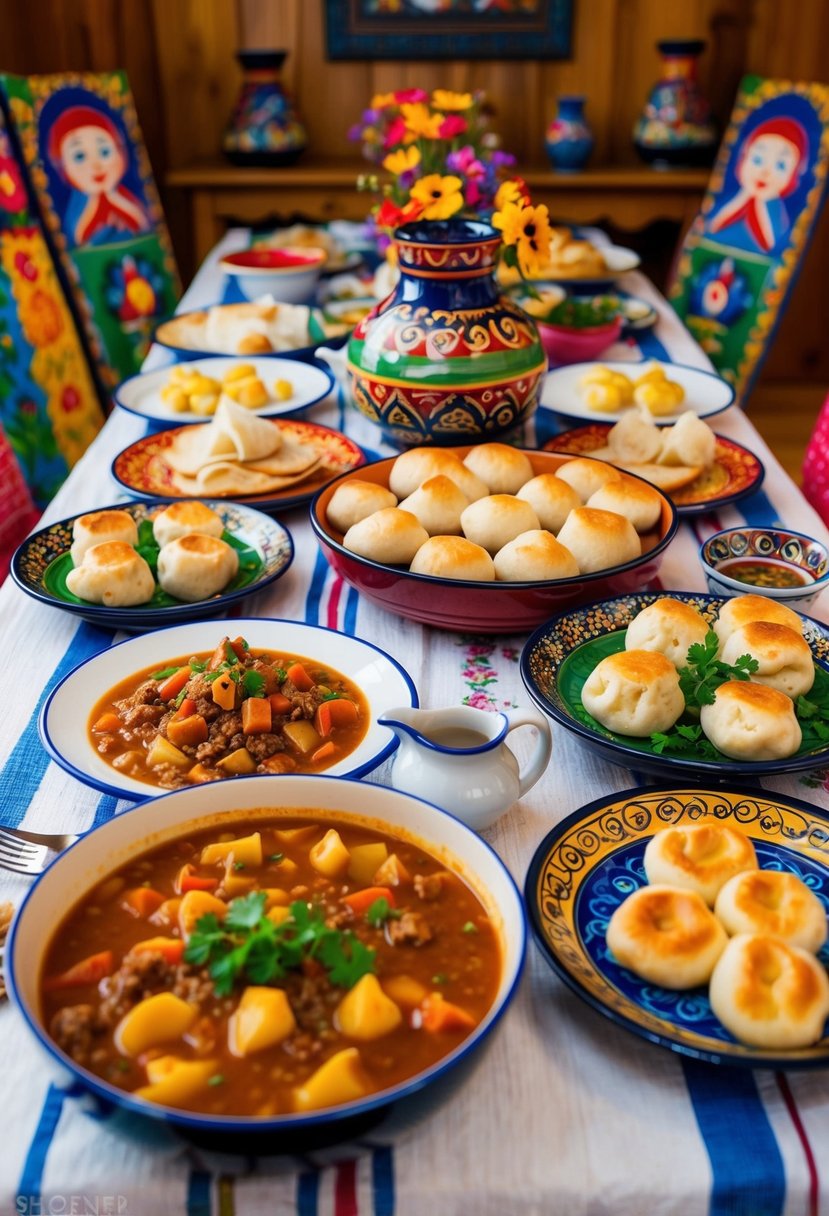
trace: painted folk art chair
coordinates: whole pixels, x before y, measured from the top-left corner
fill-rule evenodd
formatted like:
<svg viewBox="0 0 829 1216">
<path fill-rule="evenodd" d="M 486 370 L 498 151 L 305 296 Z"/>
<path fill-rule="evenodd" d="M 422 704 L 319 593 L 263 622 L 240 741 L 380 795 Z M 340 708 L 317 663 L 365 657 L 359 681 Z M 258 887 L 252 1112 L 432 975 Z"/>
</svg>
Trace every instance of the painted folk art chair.
<svg viewBox="0 0 829 1216">
<path fill-rule="evenodd" d="M 674 308 L 708 354 L 720 374 L 735 387 L 738 402 L 745 404 L 784 310 L 824 200 L 829 162 L 829 85 L 781 81 L 749 76 L 743 78 L 702 206 L 681 247 L 669 296 Z"/>
</svg>

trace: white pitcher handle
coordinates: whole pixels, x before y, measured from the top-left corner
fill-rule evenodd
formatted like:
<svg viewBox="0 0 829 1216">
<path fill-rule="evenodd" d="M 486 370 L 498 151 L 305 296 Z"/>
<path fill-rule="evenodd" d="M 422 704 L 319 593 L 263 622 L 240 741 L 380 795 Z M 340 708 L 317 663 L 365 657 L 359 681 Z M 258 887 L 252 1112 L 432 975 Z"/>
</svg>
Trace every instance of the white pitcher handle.
<svg viewBox="0 0 829 1216">
<path fill-rule="evenodd" d="M 503 710 L 508 723 L 508 733 L 519 727 L 527 725 L 535 727 L 538 732 L 537 744 L 524 774 L 519 773 L 519 799 L 533 787 L 548 765 L 552 750 L 552 737 L 549 722 L 543 714 L 531 708 Z"/>
</svg>

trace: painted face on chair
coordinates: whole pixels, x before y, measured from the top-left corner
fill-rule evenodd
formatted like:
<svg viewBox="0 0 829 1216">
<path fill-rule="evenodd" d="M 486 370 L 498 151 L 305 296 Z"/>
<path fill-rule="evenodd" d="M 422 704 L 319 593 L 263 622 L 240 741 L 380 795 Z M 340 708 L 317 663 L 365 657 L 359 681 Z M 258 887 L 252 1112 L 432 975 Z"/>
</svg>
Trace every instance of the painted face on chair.
<svg viewBox="0 0 829 1216">
<path fill-rule="evenodd" d="M 779 134 L 764 134 L 753 139 L 738 169 L 737 176 L 740 183 L 754 197 L 765 200 L 778 198 L 788 193 L 797 172 L 801 157 L 800 150 L 792 141 Z"/>
<path fill-rule="evenodd" d="M 64 138 L 60 147 L 60 158 L 65 177 L 74 188 L 88 195 L 96 195 L 108 193 L 114 190 L 122 178 L 125 168 L 124 156 L 117 142 L 108 131 L 98 126 L 87 125 L 78 127 Z"/>
</svg>

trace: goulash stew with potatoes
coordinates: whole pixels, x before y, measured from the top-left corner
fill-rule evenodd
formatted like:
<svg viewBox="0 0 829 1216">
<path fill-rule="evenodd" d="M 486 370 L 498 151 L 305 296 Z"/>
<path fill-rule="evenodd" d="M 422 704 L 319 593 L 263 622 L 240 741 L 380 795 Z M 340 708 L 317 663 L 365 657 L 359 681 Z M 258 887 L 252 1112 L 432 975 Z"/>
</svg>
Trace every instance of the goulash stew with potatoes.
<svg viewBox="0 0 829 1216">
<path fill-rule="evenodd" d="M 320 772 L 342 759 L 357 747 L 369 726 L 369 712 L 365 698 L 352 680 L 308 657 L 251 650 L 246 640 L 224 638 L 213 653 L 175 659 L 159 669 L 149 668 L 122 681 L 96 704 L 90 718 L 90 737 L 97 751 L 116 769 L 137 780 L 170 789 L 201 782 L 252 773 Z"/>
<path fill-rule="evenodd" d="M 351 821 L 302 818 L 250 818 L 192 831 L 131 861 L 77 904 L 59 926 L 47 953 L 41 985 L 42 1018 L 55 1042 L 79 1064 L 119 1088 L 159 1104 L 215 1115 L 267 1116 L 312 1111 L 352 1101 L 402 1083 L 443 1058 L 471 1034 L 493 1003 L 501 975 L 500 942 L 483 906 L 471 888 L 419 845 Z"/>
</svg>

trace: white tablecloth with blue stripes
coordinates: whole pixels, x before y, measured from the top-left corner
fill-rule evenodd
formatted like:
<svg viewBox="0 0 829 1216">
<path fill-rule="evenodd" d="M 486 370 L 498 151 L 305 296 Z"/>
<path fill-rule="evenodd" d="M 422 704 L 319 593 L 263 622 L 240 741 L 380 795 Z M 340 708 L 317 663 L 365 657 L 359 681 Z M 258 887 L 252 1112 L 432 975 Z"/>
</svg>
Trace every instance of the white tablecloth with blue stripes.
<svg viewBox="0 0 829 1216">
<path fill-rule="evenodd" d="M 56 1086 L 20 1018 L 7 1004 L 0 1012 L 0 1213 L 116 1213 L 131 1216 L 219 1216 L 294 1213 L 304 1216 L 542 1216 L 705 1216 L 816 1216 L 829 1181 L 829 1157 L 818 1149 L 829 1141 L 826 1073 L 753 1073 L 695 1063 L 649 1045 L 591 1011 L 560 982 L 532 946 L 520 993 L 479 1067 L 450 1100 L 414 1128 L 342 1149 L 329 1157 L 294 1160 L 207 1157 L 154 1123 L 95 1108 L 80 1093 Z M 3 655 L 0 667 L 0 821 L 41 830 L 82 831 L 125 807 L 78 784 L 47 759 L 36 734 L 37 711 L 56 680 L 86 657 L 120 639 L 30 600 L 8 580 L 0 592 Z M 472 701 L 496 707 L 526 702 L 517 663 L 524 638 L 471 638 L 432 630 L 381 612 L 334 577 L 319 553 L 304 510 L 282 516 L 296 542 L 296 561 L 286 577 L 244 604 L 246 615 L 287 617 L 356 632 L 392 653 L 412 674 L 426 708 Z M 537 843 L 553 824 L 585 803 L 636 784 L 630 772 L 596 758 L 566 732 L 554 726 L 554 758 L 543 780 L 489 833 L 492 842 L 520 882 Z M 733 408 L 716 418 L 716 430 L 750 447 L 766 464 L 762 491 L 717 515 L 683 525 L 665 557 L 660 578 L 667 589 L 706 590 L 696 551 L 700 537 L 722 526 L 781 522 L 825 539 L 825 529 L 742 412 Z M 117 409 L 51 506 L 46 517 L 55 520 L 119 500 L 108 470 L 117 453 L 146 430 L 140 420 Z M 640 345 L 622 343 L 605 357 L 659 357 L 707 368 L 706 358 L 646 278 L 632 273 L 623 286 L 659 307 L 659 325 Z M 373 453 L 388 454 L 371 425 L 335 395 L 308 413 L 312 419 L 344 430 Z M 201 307 L 223 297 L 216 261 L 221 252 L 245 244 L 245 232 L 230 232 L 188 290 L 181 308 Z M 765 782 L 766 787 L 829 806 L 829 775 L 821 773 L 808 788 L 796 778 Z M 21 901 L 25 881 L 0 870 L 0 900 Z M 556 428 L 551 414 L 537 420 L 541 439 Z M 812 614 L 829 621 L 826 595 Z M 149 362 L 163 364 L 166 355 L 155 350 Z"/>
</svg>

